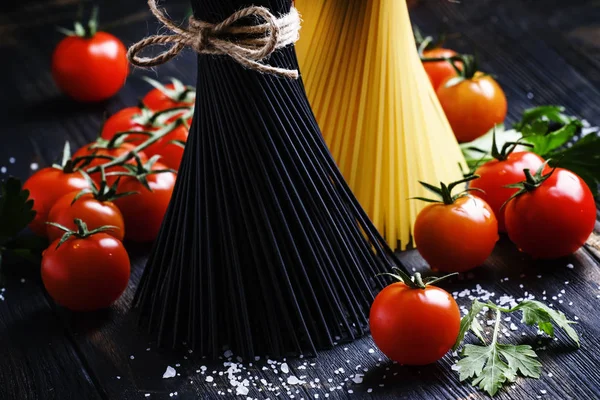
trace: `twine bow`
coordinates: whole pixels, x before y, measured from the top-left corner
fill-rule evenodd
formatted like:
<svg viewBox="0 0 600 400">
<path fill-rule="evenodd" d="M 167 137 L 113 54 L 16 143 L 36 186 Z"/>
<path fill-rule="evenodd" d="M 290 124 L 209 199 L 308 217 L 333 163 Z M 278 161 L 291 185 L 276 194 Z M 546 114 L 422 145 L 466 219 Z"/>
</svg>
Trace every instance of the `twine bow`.
<svg viewBox="0 0 600 400">
<path fill-rule="evenodd" d="M 174 24 L 158 7 L 155 0 L 148 0 L 148 4 L 153 15 L 168 28 L 172 31 L 173 35 L 156 35 L 145 38 L 131 46 L 128 51 L 128 58 L 133 65 L 144 67 L 150 67 L 162 64 L 170 60 L 186 47 L 190 47 L 200 54 L 227 55 L 245 67 L 261 72 L 296 79 L 300 76 L 297 70 L 274 67 L 261 62 L 271 55 L 275 51 L 296 42 L 299 38 L 300 18 L 297 10 L 293 6 L 289 13 L 279 18 L 275 17 L 266 7 L 252 6 L 239 10 L 220 23 L 213 24 L 190 17 L 188 27 L 182 28 Z M 138 55 L 143 49 L 155 45 L 172 45 L 168 49 L 153 57 L 142 57 Z M 237 21 L 250 16 L 258 17 L 265 22 L 258 25 L 234 26 Z"/>
</svg>

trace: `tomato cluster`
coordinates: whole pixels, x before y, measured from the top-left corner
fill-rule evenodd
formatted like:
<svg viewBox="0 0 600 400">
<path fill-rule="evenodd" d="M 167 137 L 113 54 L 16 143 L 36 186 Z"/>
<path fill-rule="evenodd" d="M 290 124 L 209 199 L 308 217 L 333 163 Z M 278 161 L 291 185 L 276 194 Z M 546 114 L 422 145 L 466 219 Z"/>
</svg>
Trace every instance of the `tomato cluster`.
<svg viewBox="0 0 600 400">
<path fill-rule="evenodd" d="M 492 154 L 495 158 L 480 166 L 466 179 L 441 188 L 426 185 L 443 199 L 423 209 L 417 218 L 414 229 L 414 237 L 417 248 L 432 269 L 450 272 L 461 272 L 480 266 L 491 253 L 498 238 L 497 231 L 506 232 L 519 249 L 535 258 L 552 259 L 570 255 L 581 247 L 592 233 L 596 219 L 596 208 L 592 192 L 583 180 L 573 172 L 559 168 L 550 168 L 540 156 L 527 151 L 513 152 L 520 143 L 507 143 L 500 152 L 496 147 L 494 138 Z M 452 196 L 451 191 L 457 184 L 469 182 L 471 186 L 465 192 Z M 467 193 L 477 191 L 477 196 Z"/>
<path fill-rule="evenodd" d="M 414 227 L 414 241 L 418 250 L 432 270 L 457 273 L 466 271 L 483 264 L 492 252 L 499 237 L 498 232 L 505 232 L 520 250 L 535 258 L 550 259 L 570 255 L 584 244 L 592 232 L 596 221 L 596 208 L 592 192 L 583 180 L 573 172 L 559 168 L 550 168 L 542 157 L 530 151 L 515 151 L 518 147 L 531 145 L 518 142 L 506 143 L 500 151 L 497 147 L 494 129 L 491 153 L 492 158 L 460 181 L 438 187 L 420 181 L 437 199 L 416 198 L 431 203 L 418 214 Z M 450 294 L 426 281 L 417 273 L 412 277 L 397 268 L 397 274 L 390 274 L 399 281 L 384 288 L 375 298 L 370 311 L 370 328 L 374 342 L 387 357 L 403 365 L 421 365 L 433 363 L 440 359 L 455 345 L 461 326 L 460 310 Z M 427 73 L 459 142 L 469 142 L 486 133 L 505 118 L 507 105 L 503 91 L 493 78 L 478 71 L 473 57 L 459 55 L 452 50 L 438 47 L 430 48 L 431 37 L 420 42 L 419 51 Z M 464 184 L 469 186 L 455 195 L 453 190 Z"/>
<path fill-rule="evenodd" d="M 157 237 L 172 194 L 188 134 L 195 97 L 195 91 L 176 80 L 165 86 L 149 79 L 154 88 L 143 99 L 142 106 L 125 108 L 107 119 L 97 140 L 82 147 L 72 156 L 67 142 L 61 164 L 42 169 L 30 177 L 24 185 L 33 201 L 36 218 L 30 225 L 31 230 L 39 236 L 45 236 L 52 242 L 43 255 L 42 276 L 45 287 L 56 302 L 72 310 L 91 310 L 107 307 L 119 297 L 126 287 L 129 277 L 129 259 L 121 241 L 152 242 Z"/>
<path fill-rule="evenodd" d="M 503 122 L 507 113 L 507 101 L 503 90 L 493 77 L 479 71 L 474 57 L 469 55 L 460 55 L 453 50 L 441 47 L 426 48 L 420 51 L 421 58 L 425 69 L 458 142 L 470 142 L 490 131 L 495 125 Z"/>
</svg>

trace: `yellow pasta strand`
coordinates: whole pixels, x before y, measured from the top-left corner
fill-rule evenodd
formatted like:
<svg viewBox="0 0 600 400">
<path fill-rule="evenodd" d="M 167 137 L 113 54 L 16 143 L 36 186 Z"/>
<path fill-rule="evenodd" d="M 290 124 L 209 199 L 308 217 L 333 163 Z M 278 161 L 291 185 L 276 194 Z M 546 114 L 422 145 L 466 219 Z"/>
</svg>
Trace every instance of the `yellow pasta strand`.
<svg viewBox="0 0 600 400">
<path fill-rule="evenodd" d="M 301 37 L 296 47 L 302 75 L 310 101 L 326 141 L 338 165 L 361 204 L 391 247 L 405 249 L 411 242 L 413 225 L 418 214 L 425 204 L 409 198 L 429 195 L 419 184 L 419 180 L 432 183 L 456 181 L 462 177 L 459 165 L 465 165 L 460 149 L 419 58 L 405 0 L 295 0 L 304 20 Z"/>
</svg>

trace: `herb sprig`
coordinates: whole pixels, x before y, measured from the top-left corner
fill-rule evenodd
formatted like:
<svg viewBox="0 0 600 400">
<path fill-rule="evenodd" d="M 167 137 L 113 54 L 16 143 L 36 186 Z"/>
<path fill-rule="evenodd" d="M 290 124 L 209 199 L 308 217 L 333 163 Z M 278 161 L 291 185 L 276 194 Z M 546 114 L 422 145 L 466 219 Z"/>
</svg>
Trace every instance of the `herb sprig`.
<svg viewBox="0 0 600 400">
<path fill-rule="evenodd" d="M 29 191 L 22 188 L 22 183 L 16 178 L 10 177 L 0 184 L 0 267 L 5 254 L 10 253 L 31 261 L 37 261 L 36 256 L 37 251 L 40 247 L 40 238 L 21 237 L 17 235 L 35 218 L 36 213 L 33 209 L 33 200 L 29 199 Z"/>
<path fill-rule="evenodd" d="M 535 153 L 548 160 L 551 167 L 560 167 L 570 170 L 580 176 L 588 185 L 596 197 L 599 193 L 598 188 L 600 184 L 600 137 L 598 129 L 586 127 L 584 121 L 576 117 L 567 115 L 564 108 L 559 106 L 548 105 L 528 109 L 524 111 L 520 120 L 513 125 L 513 129 L 502 131 L 498 126 L 495 131 L 499 147 L 505 142 L 519 142 L 525 145 L 532 146 L 528 149 L 521 148 Z M 492 137 L 492 131 L 483 137 L 461 146 L 468 165 L 473 170 L 483 163 L 492 159 L 490 152 Z"/>
<path fill-rule="evenodd" d="M 462 318 L 458 337 L 454 346 L 454 350 L 459 348 L 467 332 L 472 331 L 481 343 L 477 345 L 473 344 L 465 344 L 461 354 L 462 358 L 457 363 L 460 381 L 470 381 L 472 385 L 478 387 L 493 396 L 507 383 L 514 382 L 519 375 L 524 377 L 539 378 L 541 373 L 542 364 L 538 361 L 536 353 L 530 345 L 522 345 L 504 344 L 499 342 L 499 333 L 501 329 L 501 321 L 502 313 L 510 314 L 518 311 L 522 311 L 522 322 L 530 326 L 536 326 L 541 331 L 554 338 L 555 326 L 561 328 L 576 345 L 580 346 L 578 334 L 571 325 L 576 322 L 568 320 L 563 313 L 553 309 L 540 302 L 533 300 L 526 300 L 511 308 L 502 308 L 490 302 L 484 303 L 475 300 L 469 312 Z M 486 308 L 495 312 L 494 330 L 489 344 L 484 335 L 484 331 L 478 320 L 478 315 Z"/>
</svg>

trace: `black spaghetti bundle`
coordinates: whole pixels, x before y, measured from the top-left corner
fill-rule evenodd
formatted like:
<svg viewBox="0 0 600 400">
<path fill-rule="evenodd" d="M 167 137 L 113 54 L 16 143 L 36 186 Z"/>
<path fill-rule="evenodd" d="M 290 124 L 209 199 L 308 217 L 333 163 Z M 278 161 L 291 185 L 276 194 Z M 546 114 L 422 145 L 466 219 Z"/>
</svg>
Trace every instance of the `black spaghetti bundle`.
<svg viewBox="0 0 600 400">
<path fill-rule="evenodd" d="M 229 56 L 200 54 L 198 58 L 197 98 L 194 117 L 172 200 L 135 296 L 134 305 L 139 311 L 142 325 L 158 338 L 159 345 L 177 347 L 184 343 L 205 355 L 217 356 L 227 347 L 241 356 L 265 355 L 314 354 L 316 350 L 333 346 L 334 342 L 353 339 L 367 333 L 369 308 L 375 295 L 388 281 L 379 275 L 399 263 L 351 193 L 329 152 L 311 110 L 301 81 L 259 72 L 245 67 Z M 252 3 L 266 8 L 278 18 L 290 11 L 291 0 L 193 0 L 195 19 L 215 24 Z M 285 69 L 297 69 L 297 62 L 293 44 L 274 51 L 264 64 Z M 264 23 L 259 18 L 250 16 L 239 21 L 247 25 Z"/>
</svg>

